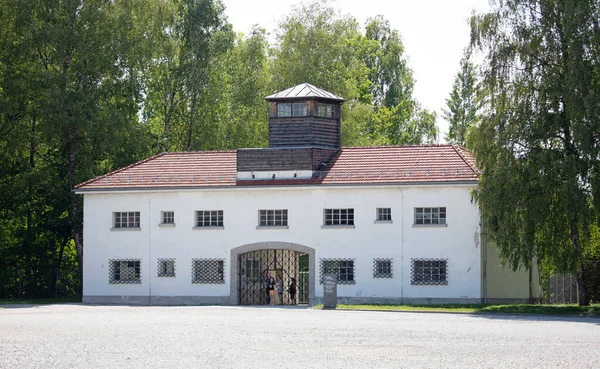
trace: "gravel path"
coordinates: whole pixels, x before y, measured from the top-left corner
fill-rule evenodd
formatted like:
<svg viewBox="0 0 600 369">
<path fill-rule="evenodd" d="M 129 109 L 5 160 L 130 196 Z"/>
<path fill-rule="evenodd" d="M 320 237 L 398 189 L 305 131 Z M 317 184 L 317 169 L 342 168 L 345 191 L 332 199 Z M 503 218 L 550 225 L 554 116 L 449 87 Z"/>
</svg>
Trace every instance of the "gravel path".
<svg viewBox="0 0 600 369">
<path fill-rule="evenodd" d="M 245 368 L 495 368 L 600 368 L 600 319 L 533 316 L 341 311 L 325 311 L 301 308 L 237 307 L 149 307 L 54 305 L 25 307 L 0 307 L 0 368 Z"/>
</svg>

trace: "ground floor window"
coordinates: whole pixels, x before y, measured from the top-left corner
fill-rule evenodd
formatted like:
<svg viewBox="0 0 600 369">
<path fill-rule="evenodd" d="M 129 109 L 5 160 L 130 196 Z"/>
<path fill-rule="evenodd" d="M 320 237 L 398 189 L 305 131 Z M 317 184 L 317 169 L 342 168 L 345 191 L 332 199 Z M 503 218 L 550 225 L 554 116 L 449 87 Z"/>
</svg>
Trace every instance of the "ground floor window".
<svg viewBox="0 0 600 369">
<path fill-rule="evenodd" d="M 192 284 L 224 284 L 224 259 L 192 259 Z"/>
<path fill-rule="evenodd" d="M 447 274 L 447 259 L 411 259 L 411 285 L 448 285 Z"/>
<path fill-rule="evenodd" d="M 336 274 L 337 276 L 338 284 L 355 284 L 354 273 L 354 259 L 320 259 L 320 266 L 321 272 L 320 283 L 323 284 L 323 275 L 328 274 Z"/>
<path fill-rule="evenodd" d="M 373 259 L 373 278 L 393 278 L 392 269 L 392 259 Z"/>
<path fill-rule="evenodd" d="M 175 259 L 158 259 L 157 268 L 157 276 L 160 277 L 175 277 Z"/>
<path fill-rule="evenodd" d="M 109 260 L 109 284 L 141 284 L 141 278 L 140 274 L 141 266 L 141 261 L 133 259 L 116 259 L 112 260 Z"/>
</svg>

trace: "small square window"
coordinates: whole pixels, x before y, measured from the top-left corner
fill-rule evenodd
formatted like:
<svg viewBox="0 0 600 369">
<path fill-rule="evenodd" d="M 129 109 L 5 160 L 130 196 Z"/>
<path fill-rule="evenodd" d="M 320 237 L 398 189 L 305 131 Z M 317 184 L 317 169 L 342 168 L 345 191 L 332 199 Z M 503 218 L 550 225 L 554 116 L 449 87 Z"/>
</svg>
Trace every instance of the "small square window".
<svg viewBox="0 0 600 369">
<path fill-rule="evenodd" d="M 157 270 L 157 276 L 160 277 L 175 277 L 175 259 L 158 259 Z"/>
<path fill-rule="evenodd" d="M 161 214 L 161 224 L 174 224 L 174 212 L 172 211 L 162 211 Z"/>
<path fill-rule="evenodd" d="M 377 221 L 390 221 L 392 220 L 391 213 L 391 208 L 377 208 Z"/>
<path fill-rule="evenodd" d="M 373 270 L 373 278 L 393 278 L 392 269 L 392 259 L 374 259 Z"/>
<path fill-rule="evenodd" d="M 333 104 L 327 104 L 319 103 L 317 109 L 317 115 L 322 117 L 333 118 L 335 117 L 335 108 Z"/>
</svg>

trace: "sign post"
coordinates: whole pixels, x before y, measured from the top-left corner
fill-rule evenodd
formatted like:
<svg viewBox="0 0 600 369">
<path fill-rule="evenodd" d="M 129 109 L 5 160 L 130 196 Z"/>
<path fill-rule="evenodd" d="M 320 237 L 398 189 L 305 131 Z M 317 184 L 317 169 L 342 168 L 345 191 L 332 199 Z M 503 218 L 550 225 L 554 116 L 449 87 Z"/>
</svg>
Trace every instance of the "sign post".
<svg viewBox="0 0 600 369">
<path fill-rule="evenodd" d="M 337 305 L 337 274 L 327 274 L 323 276 L 323 309 L 336 309 Z"/>
</svg>

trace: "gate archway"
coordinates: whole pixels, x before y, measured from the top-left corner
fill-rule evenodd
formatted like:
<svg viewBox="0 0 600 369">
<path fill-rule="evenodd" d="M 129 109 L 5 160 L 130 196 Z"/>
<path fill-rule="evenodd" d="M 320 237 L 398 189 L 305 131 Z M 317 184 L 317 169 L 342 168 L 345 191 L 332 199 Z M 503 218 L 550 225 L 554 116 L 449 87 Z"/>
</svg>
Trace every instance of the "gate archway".
<svg viewBox="0 0 600 369">
<path fill-rule="evenodd" d="M 282 277 L 284 281 L 284 304 L 299 303 L 305 303 L 310 305 L 314 304 L 315 278 L 315 252 L 313 248 L 293 243 L 279 242 L 260 242 L 236 247 L 231 250 L 231 274 L 231 288 L 230 293 L 232 305 L 266 305 L 266 282 L 267 274 L 271 273 L 273 277 Z M 297 286 L 297 296 L 293 302 L 287 290 L 291 278 L 295 278 Z"/>
</svg>

